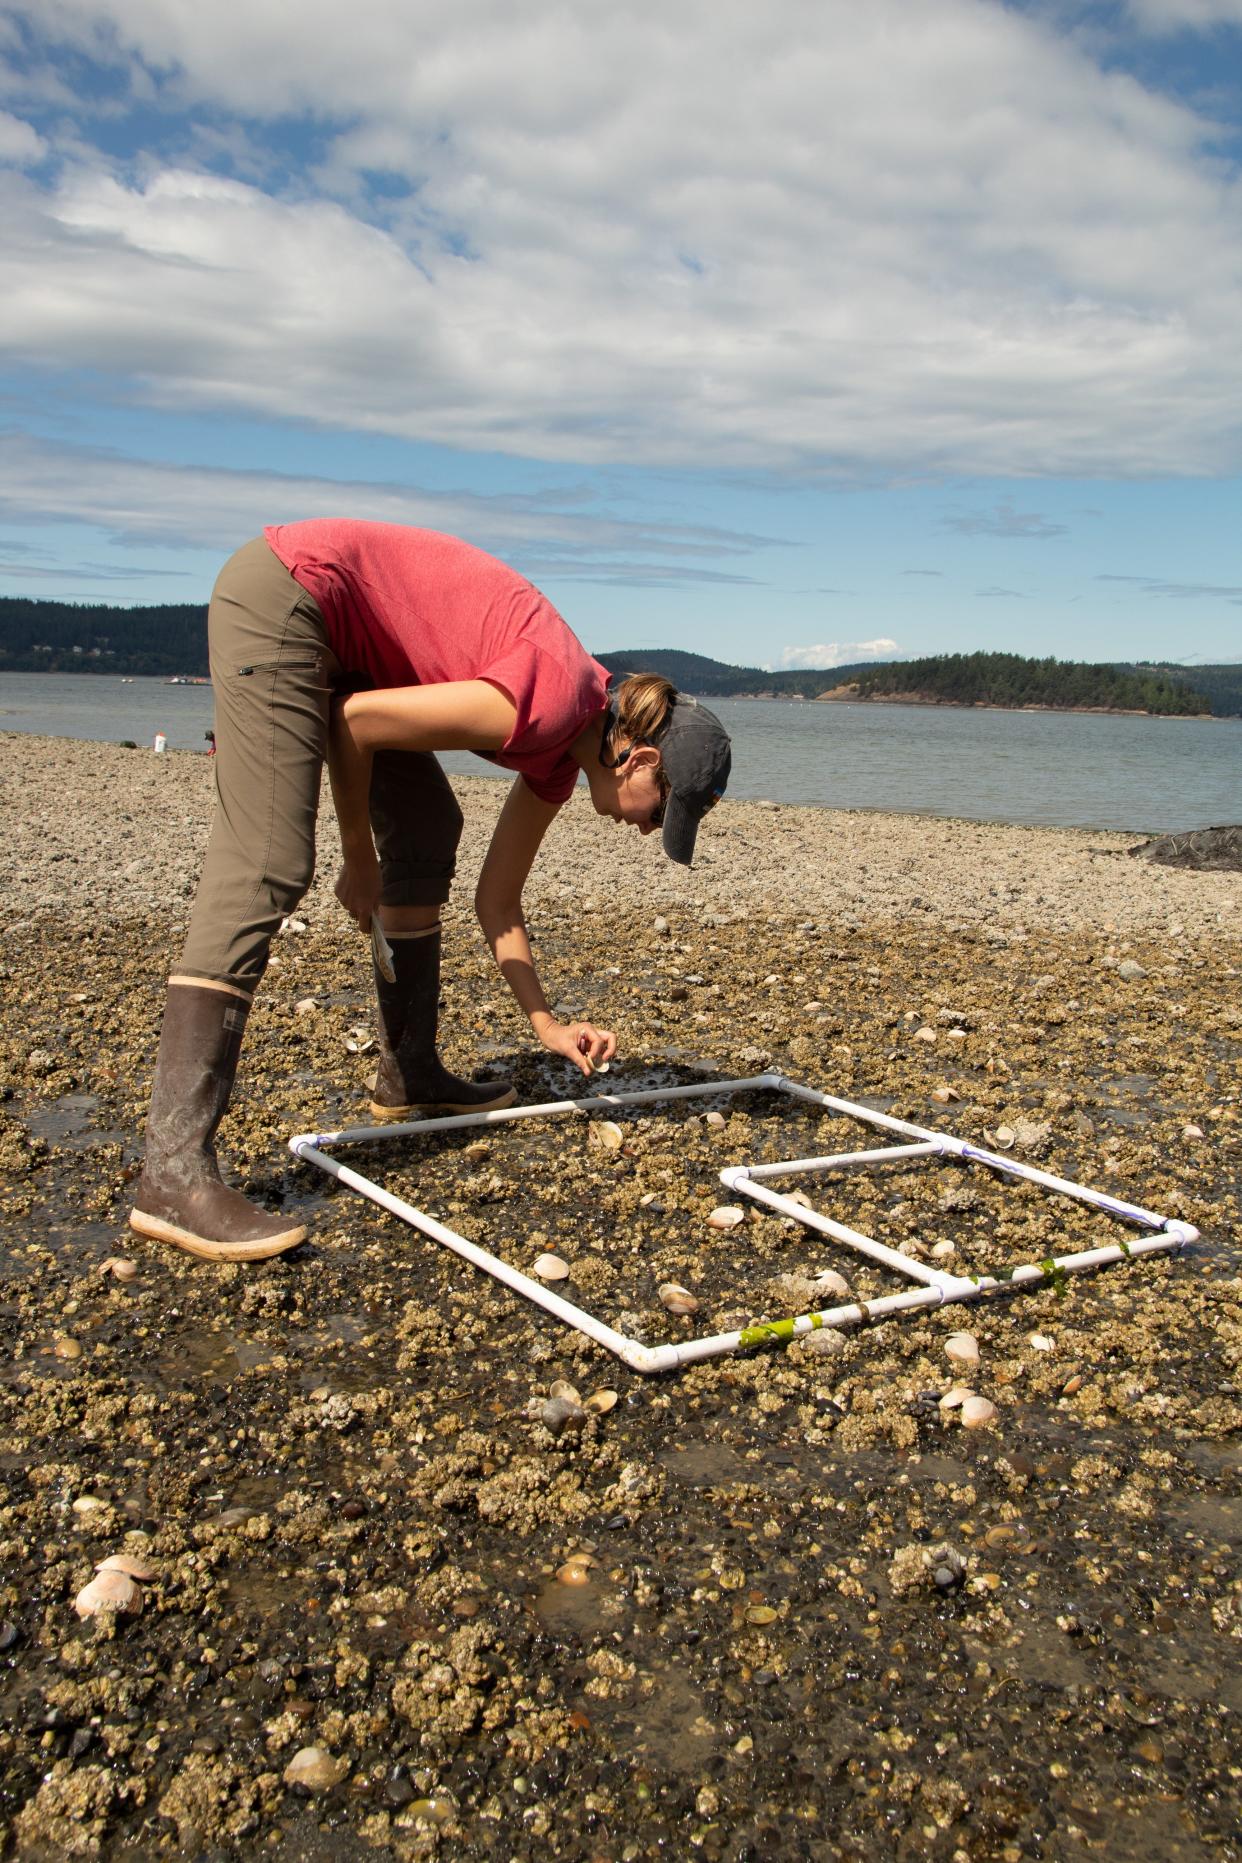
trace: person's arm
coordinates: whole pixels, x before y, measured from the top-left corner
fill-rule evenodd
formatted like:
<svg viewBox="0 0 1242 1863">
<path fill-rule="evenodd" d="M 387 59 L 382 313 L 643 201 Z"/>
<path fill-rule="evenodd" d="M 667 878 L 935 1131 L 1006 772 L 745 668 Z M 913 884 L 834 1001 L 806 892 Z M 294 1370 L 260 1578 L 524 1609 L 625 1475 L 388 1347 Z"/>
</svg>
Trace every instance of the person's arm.
<svg viewBox="0 0 1242 1863">
<path fill-rule="evenodd" d="M 374 752 L 383 749 L 426 751 L 458 749 L 493 750 L 501 748 L 512 733 L 516 717 L 514 702 L 499 688 L 483 680 L 354 692 L 334 705 L 330 726 L 328 764 L 334 803 L 340 827 L 344 863 L 335 889 L 338 899 L 363 930 L 368 931 L 381 891 L 379 865 L 370 828 L 369 797 Z"/>
<path fill-rule="evenodd" d="M 561 1023 L 552 1015 L 536 971 L 522 911 L 522 891 L 544 836 L 561 805 L 541 801 L 520 777 L 511 789 L 497 822 L 476 890 L 475 901 L 478 918 L 498 966 L 543 1046 L 573 1062 L 585 1075 L 614 1055 L 616 1036 L 587 1022 Z"/>
</svg>

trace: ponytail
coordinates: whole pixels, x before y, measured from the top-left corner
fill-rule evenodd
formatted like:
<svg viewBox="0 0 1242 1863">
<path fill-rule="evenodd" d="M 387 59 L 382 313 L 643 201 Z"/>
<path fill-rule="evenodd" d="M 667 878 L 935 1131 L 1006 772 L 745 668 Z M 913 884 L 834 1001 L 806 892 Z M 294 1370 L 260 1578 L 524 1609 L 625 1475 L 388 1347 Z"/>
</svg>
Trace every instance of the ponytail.
<svg viewBox="0 0 1242 1863">
<path fill-rule="evenodd" d="M 677 690 L 668 679 L 653 673 L 630 675 L 619 685 L 611 696 L 617 719 L 617 732 L 630 744 L 643 743 L 658 744 L 659 736 L 668 724 Z"/>
</svg>

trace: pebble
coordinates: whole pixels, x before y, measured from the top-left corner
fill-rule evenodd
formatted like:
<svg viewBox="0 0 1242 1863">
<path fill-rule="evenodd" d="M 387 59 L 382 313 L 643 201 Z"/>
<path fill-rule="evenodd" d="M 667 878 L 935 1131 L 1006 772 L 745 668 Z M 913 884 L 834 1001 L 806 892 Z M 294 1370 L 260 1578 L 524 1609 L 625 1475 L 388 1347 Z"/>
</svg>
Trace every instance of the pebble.
<svg viewBox="0 0 1242 1863">
<path fill-rule="evenodd" d="M 712 1210 L 707 1220 L 710 1226 L 719 1230 L 731 1230 L 743 1222 L 745 1218 L 745 1211 L 737 1206 L 720 1206 Z"/>
<path fill-rule="evenodd" d="M 113 1610 L 119 1614 L 136 1615 L 142 1611 L 143 1601 L 140 1585 L 125 1572 L 113 1569 L 99 1572 L 78 1594 L 73 1602 L 79 1618 L 85 1619 L 105 1610 Z"/>
<path fill-rule="evenodd" d="M 693 1293 L 680 1284 L 670 1282 L 661 1284 L 658 1290 L 658 1297 L 667 1310 L 678 1315 L 688 1315 L 697 1311 L 700 1303 Z"/>
<path fill-rule="evenodd" d="M 567 1431 L 581 1430 L 585 1423 L 587 1413 L 581 1405 L 564 1397 L 551 1397 L 542 1404 L 539 1414 L 540 1419 L 553 1436 L 558 1438 Z"/>
<path fill-rule="evenodd" d="M 749 1606 L 745 1613 L 745 1621 L 752 1626 L 762 1627 L 767 1626 L 777 1621 L 779 1614 L 777 1610 L 770 1606 L 762 1605 Z"/>
<path fill-rule="evenodd" d="M 534 1273 L 541 1279 L 551 1282 L 565 1279 L 570 1273 L 569 1264 L 561 1257 L 552 1253 L 541 1253 L 533 1264 Z"/>
<path fill-rule="evenodd" d="M 834 1327 L 823 1327 L 799 1336 L 790 1347 L 791 1355 L 813 1357 L 827 1357 L 839 1355 L 845 1349 L 846 1341 L 844 1333 Z"/>
<path fill-rule="evenodd" d="M 1128 959 L 1117 965 L 1116 974 L 1122 981 L 1133 982 L 1141 980 L 1147 976 L 1146 968 L 1134 960 Z"/>
<path fill-rule="evenodd" d="M 980 1351 L 977 1339 L 972 1333 L 964 1332 L 953 1332 L 945 1341 L 944 1348 L 946 1354 L 953 1363 L 969 1366 L 977 1366 L 980 1361 Z"/>
<path fill-rule="evenodd" d="M 933 1028 L 929 1026 L 925 1026 L 916 1031 L 914 1039 L 927 1043 L 935 1043 L 937 1039 L 937 1031 Z"/>
<path fill-rule="evenodd" d="M 669 923 L 663 916 L 658 916 L 653 920 L 652 929 L 660 936 L 668 936 L 670 929 Z"/>
<path fill-rule="evenodd" d="M 346 1768 L 325 1749 L 317 1746 L 309 1746 L 298 1750 L 286 1766 L 282 1775 L 285 1784 L 294 1787 L 299 1786 L 312 1793 L 327 1791 L 338 1785 Z"/>
<path fill-rule="evenodd" d="M 973 1394 L 964 1398 L 961 1407 L 961 1419 L 963 1426 L 969 1429 L 989 1428 L 996 1420 L 999 1414 L 996 1407 L 987 1398 Z"/>
</svg>

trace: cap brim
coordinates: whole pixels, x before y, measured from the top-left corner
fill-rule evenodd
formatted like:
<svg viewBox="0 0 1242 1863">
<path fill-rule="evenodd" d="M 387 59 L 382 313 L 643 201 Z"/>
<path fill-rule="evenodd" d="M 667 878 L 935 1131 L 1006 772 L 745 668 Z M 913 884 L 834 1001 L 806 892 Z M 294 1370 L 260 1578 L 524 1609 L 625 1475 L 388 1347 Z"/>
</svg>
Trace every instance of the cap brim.
<svg viewBox="0 0 1242 1863">
<path fill-rule="evenodd" d="M 662 844 L 665 854 L 676 863 L 691 867 L 699 824 L 699 820 L 674 791 L 669 797 L 666 805 L 662 835 Z"/>
</svg>

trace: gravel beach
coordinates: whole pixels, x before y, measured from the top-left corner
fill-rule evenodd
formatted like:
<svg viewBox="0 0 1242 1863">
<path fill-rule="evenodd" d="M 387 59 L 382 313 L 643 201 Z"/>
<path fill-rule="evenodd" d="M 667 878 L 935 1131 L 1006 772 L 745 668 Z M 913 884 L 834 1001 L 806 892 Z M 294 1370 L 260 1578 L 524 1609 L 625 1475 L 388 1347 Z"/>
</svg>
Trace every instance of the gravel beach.
<svg viewBox="0 0 1242 1863">
<path fill-rule="evenodd" d="M 710 1081 L 769 1069 L 1031 1161 L 1198 1227 L 1186 1251 L 646 1379 L 288 1153 L 289 1134 L 362 1122 L 375 1028 L 368 950 L 332 900 L 336 832 L 325 807 L 317 881 L 273 952 L 219 1146 L 235 1179 L 271 1207 L 305 1214 L 310 1241 L 267 1265 L 216 1268 L 140 1240 L 126 1226 L 166 974 L 177 956 L 211 814 L 207 758 L 0 734 L 3 1028 L 0 1049 L 0 1852 L 25 1857 L 445 1857 L 925 1859 L 1241 1857 L 1242 1453 L 1242 874 L 1172 870 L 1129 858 L 1134 837 L 723 802 L 706 823 L 692 874 L 572 800 L 527 888 L 532 935 L 550 998 L 619 1032 L 610 1089 L 702 1082 L 705 1096 L 571 1124 L 531 1122 L 359 1149 L 360 1167 L 528 1271 L 541 1250 L 567 1260 L 566 1296 L 653 1344 L 825 1306 L 820 1277 L 839 1275 L 859 1300 L 896 1290 L 895 1277 L 773 1213 L 714 1229 L 726 1164 L 859 1148 L 862 1128 L 768 1094 L 711 1098 Z M 977 1274 L 1133 1236 L 1097 1213 L 949 1161 L 921 1162 L 800 1183 L 816 1206 L 913 1256 Z M 473 925 L 468 897 L 505 785 L 480 777 L 456 785 L 468 820 L 446 942 L 442 1045 L 450 1065 L 511 1073 L 524 1102 L 591 1092 L 532 1043 Z M 113 1601 L 82 1617 L 74 1602 L 111 1557 Z M 657 1289 L 686 1287 L 698 1310 L 669 1312 Z"/>
</svg>

